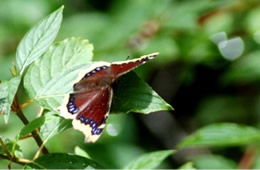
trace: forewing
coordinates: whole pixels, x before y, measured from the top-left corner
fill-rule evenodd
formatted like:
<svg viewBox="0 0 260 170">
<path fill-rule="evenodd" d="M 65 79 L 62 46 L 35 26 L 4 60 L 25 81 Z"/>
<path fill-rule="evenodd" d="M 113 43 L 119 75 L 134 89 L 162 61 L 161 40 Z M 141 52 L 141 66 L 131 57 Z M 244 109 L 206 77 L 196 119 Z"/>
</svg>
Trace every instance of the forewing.
<svg viewBox="0 0 260 170">
<path fill-rule="evenodd" d="M 136 59 L 130 60 L 119 62 L 113 62 L 111 65 L 111 76 L 117 78 L 122 75 L 125 74 L 130 71 L 143 64 L 152 59 L 159 54 L 157 53 L 152 53 L 152 54 L 141 56 L 141 57 Z"/>
</svg>

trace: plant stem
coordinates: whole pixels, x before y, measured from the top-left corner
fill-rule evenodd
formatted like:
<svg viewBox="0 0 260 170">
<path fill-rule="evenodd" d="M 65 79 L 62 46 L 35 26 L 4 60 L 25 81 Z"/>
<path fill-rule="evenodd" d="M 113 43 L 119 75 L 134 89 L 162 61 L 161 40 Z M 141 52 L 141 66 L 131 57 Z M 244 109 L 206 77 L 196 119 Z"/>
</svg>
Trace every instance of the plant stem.
<svg viewBox="0 0 260 170">
<path fill-rule="evenodd" d="M 17 108 L 15 109 L 19 111 L 16 114 L 21 120 L 24 124 L 25 125 L 27 125 L 29 122 L 23 113 L 21 107 L 20 107 L 17 95 L 16 94 L 15 99 L 13 105 Z M 32 130 L 32 135 L 36 142 L 39 147 L 41 147 L 43 142 L 42 141 L 36 130 L 34 130 L 33 132 Z M 44 154 L 48 154 L 48 151 L 46 147 L 44 146 L 42 149 L 42 153 Z"/>
</svg>

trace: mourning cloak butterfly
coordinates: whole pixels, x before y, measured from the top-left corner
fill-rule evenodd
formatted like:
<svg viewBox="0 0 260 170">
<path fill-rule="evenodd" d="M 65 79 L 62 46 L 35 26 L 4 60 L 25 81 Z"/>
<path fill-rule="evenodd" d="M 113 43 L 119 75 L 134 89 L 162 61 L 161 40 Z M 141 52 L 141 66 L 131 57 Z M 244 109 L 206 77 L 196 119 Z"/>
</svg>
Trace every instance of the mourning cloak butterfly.
<svg viewBox="0 0 260 170">
<path fill-rule="evenodd" d="M 65 96 L 63 103 L 59 108 L 62 116 L 67 119 L 73 119 L 72 123 L 74 128 L 84 133 L 85 137 L 85 142 L 95 142 L 100 136 L 105 126 L 106 120 L 108 116 L 112 100 L 113 92 L 111 85 L 117 78 L 124 74 L 145 63 L 149 60 L 154 58 L 159 53 L 151 53 L 153 54 L 146 55 L 139 58 L 120 62 L 115 62 L 111 63 L 105 62 L 98 62 L 94 64 L 87 70 L 80 72 L 79 76 L 75 83 L 73 87 L 74 92 Z"/>
</svg>

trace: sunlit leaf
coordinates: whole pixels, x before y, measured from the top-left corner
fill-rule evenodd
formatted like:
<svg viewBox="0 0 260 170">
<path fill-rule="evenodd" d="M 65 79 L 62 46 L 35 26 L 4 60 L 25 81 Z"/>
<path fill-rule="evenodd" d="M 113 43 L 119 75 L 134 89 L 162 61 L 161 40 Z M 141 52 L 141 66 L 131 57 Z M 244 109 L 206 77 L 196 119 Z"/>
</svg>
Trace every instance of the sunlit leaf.
<svg viewBox="0 0 260 170">
<path fill-rule="evenodd" d="M 193 134 L 185 138 L 178 146 L 180 148 L 194 146 L 234 146 L 248 144 L 254 142 L 259 142 L 260 138 L 260 131 L 257 129 L 253 127 L 242 125 L 235 124 L 231 123 L 221 123 L 217 124 L 214 124 L 206 126 L 200 129 Z"/>
<path fill-rule="evenodd" d="M 47 141 L 48 140 L 54 136 L 62 132 L 71 127 L 72 127 L 71 122 L 70 120 L 65 120 L 65 119 L 58 116 L 56 112 L 48 112 L 44 114 L 45 120 L 45 121 L 44 125 L 41 126 L 39 134 L 40 134 L 43 139 L 43 140 Z"/>
<path fill-rule="evenodd" d="M 24 37 L 21 41 L 17 49 L 16 58 L 17 65 L 21 75 L 22 74 L 23 74 L 24 69 L 34 61 L 42 55 L 55 39 L 60 27 L 62 19 L 63 5 L 62 7 L 55 11 L 51 14 L 45 18 L 30 30 Z"/>
<path fill-rule="evenodd" d="M 125 169 L 149 169 L 156 168 L 169 156 L 175 152 L 172 150 L 166 150 L 164 151 L 159 151 L 153 152 L 146 154 L 143 155 L 132 161 L 123 168 Z"/>
<path fill-rule="evenodd" d="M 30 168 L 52 169 L 99 169 L 102 167 L 92 160 L 87 158 L 75 155 L 73 155 L 65 153 L 54 153 L 52 154 L 44 155 L 40 157 L 34 161 L 35 163 L 30 164 L 25 168 L 32 167 Z"/>
<path fill-rule="evenodd" d="M 40 60 L 31 65 L 28 71 L 25 76 L 24 83 L 25 88 L 28 92 L 29 96 L 39 102 L 44 108 L 54 109 L 61 105 L 63 100 L 63 96 L 68 93 L 72 92 L 73 84 L 78 75 L 79 71 L 80 70 L 88 68 L 89 66 L 88 62 L 92 61 L 93 52 L 93 46 L 86 40 L 79 38 L 69 38 L 54 45 L 50 47 L 50 48 Z"/>
<path fill-rule="evenodd" d="M 11 106 L 12 104 L 16 93 L 21 80 L 21 77 L 19 76 L 15 77 L 14 77 L 8 81 L 4 81 L 0 83 L 0 113 L 4 114 L 4 118 L 6 123 L 8 122 L 9 116 L 11 110 Z"/>
</svg>

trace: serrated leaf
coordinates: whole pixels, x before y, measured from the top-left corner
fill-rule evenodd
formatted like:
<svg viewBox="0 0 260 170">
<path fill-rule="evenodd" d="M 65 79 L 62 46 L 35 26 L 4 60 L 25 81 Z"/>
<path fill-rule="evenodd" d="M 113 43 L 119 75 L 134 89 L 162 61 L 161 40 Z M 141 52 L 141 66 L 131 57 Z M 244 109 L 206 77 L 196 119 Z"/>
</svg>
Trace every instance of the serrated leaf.
<svg viewBox="0 0 260 170">
<path fill-rule="evenodd" d="M 32 168 L 51 169 L 99 169 L 102 167 L 99 165 L 94 161 L 90 159 L 83 157 L 75 155 L 73 155 L 65 153 L 54 153 L 52 154 L 44 155 L 40 157 L 34 161 L 35 163 L 30 164 L 26 166 L 26 168 L 30 167 Z"/>
<path fill-rule="evenodd" d="M 173 110 L 173 108 L 160 97 L 150 86 L 138 77 L 135 73 L 131 72 L 121 77 L 118 82 L 114 87 L 114 95 L 112 108 L 112 112 L 121 112 L 125 113 L 134 112 L 146 114 L 157 111 L 164 110 Z"/>
<path fill-rule="evenodd" d="M 34 99 L 40 103 L 43 107 L 51 109 L 55 109 L 62 104 L 64 94 L 72 93 L 73 87 L 73 83 L 78 74 L 80 70 L 88 68 L 92 59 L 93 53 L 93 45 L 86 40 L 79 38 L 70 38 L 53 45 L 50 48 L 44 55 L 42 58 L 30 66 L 25 76 L 24 81 L 24 86 L 28 93 L 30 97 Z"/>
<path fill-rule="evenodd" d="M 11 109 L 11 106 L 13 102 L 14 98 L 20 83 L 21 79 L 21 77 L 19 76 L 15 77 L 14 77 L 8 81 L 4 81 L 0 83 L 0 113 L 2 113 L 4 114 L 4 118 L 6 124 L 8 121 Z"/>
<path fill-rule="evenodd" d="M 63 10 L 63 6 L 45 18 L 41 21 L 35 26 L 26 34 L 19 44 L 16 55 L 16 62 L 21 76 L 23 73 L 24 69 L 43 54 L 51 44 L 53 42 L 57 35 L 62 21 L 62 14 Z"/>
<path fill-rule="evenodd" d="M 190 136 L 186 137 L 178 146 L 180 148 L 194 146 L 234 146 L 248 144 L 254 142 L 259 142 L 260 138 L 260 132 L 258 129 L 251 127 L 248 126 L 231 123 L 221 123 L 217 124 L 213 124 L 202 128 Z"/>
<path fill-rule="evenodd" d="M 44 125 L 41 126 L 40 131 L 39 133 L 45 142 L 54 136 L 62 132 L 71 127 L 72 127 L 71 122 L 70 120 L 67 120 L 57 115 L 59 113 L 53 112 L 48 112 L 44 114 L 45 120 L 45 121 Z"/>
<path fill-rule="evenodd" d="M 17 136 L 18 139 L 23 137 L 27 135 L 37 128 L 41 127 L 44 124 L 45 120 L 45 116 L 41 116 L 41 117 L 35 119 L 28 124 L 22 128 L 20 132 Z"/>
<path fill-rule="evenodd" d="M 236 169 L 237 167 L 236 163 L 233 161 L 226 158 L 222 156 L 216 155 L 204 155 L 200 156 L 197 156 L 193 159 L 195 167 L 199 169 Z"/>
<path fill-rule="evenodd" d="M 172 150 L 167 150 L 163 151 L 159 151 L 153 152 L 146 154 L 143 155 L 132 161 L 123 168 L 125 169 L 150 169 L 158 167 L 167 157 L 174 153 L 174 151 Z"/>
</svg>

